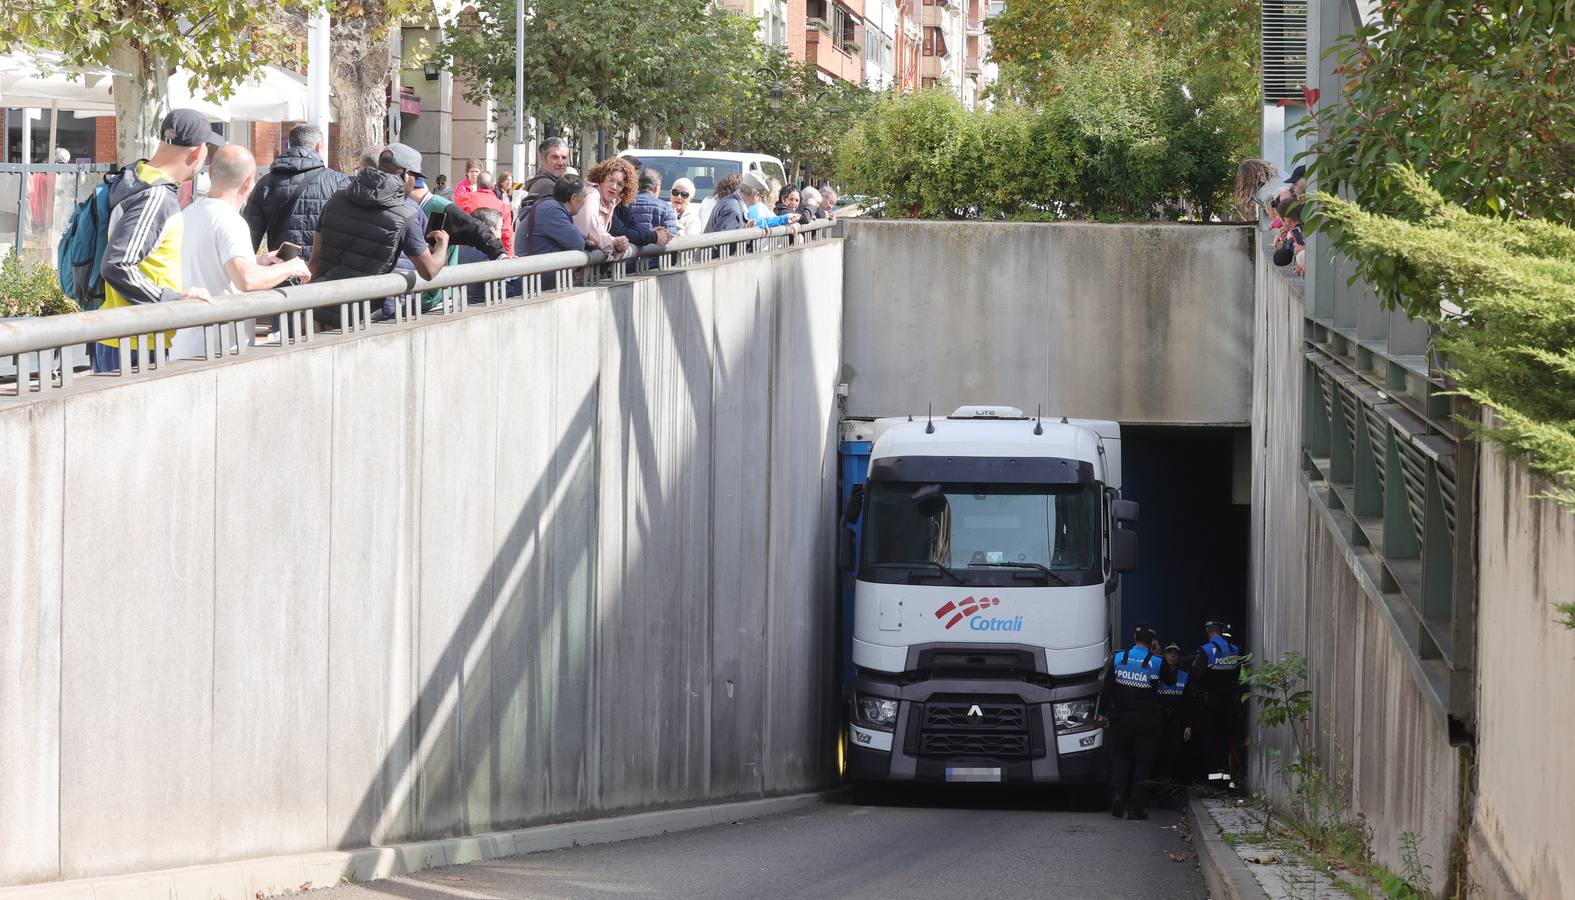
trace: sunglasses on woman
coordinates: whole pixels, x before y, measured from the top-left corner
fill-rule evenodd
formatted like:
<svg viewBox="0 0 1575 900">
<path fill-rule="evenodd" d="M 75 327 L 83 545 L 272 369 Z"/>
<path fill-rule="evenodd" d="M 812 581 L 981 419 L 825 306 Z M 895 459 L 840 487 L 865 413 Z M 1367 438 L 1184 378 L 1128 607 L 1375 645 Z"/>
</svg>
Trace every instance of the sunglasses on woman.
<svg viewBox="0 0 1575 900">
<path fill-rule="evenodd" d="M 677 197 L 688 198 L 692 195 L 689 192 L 678 190 L 671 191 L 671 196 Z"/>
</svg>

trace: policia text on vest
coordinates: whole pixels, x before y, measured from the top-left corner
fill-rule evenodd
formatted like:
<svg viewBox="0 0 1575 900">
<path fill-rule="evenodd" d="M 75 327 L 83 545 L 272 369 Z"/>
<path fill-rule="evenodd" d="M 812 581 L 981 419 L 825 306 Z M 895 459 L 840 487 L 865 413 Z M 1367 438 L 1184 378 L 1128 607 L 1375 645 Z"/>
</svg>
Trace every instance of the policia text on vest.
<svg viewBox="0 0 1575 900">
<path fill-rule="evenodd" d="M 1154 630 L 1145 624 L 1134 629 L 1132 647 L 1115 652 L 1108 663 L 1100 696 L 1098 713 L 1105 724 L 1110 766 L 1111 814 L 1132 819 L 1146 819 L 1146 783 L 1151 777 L 1162 738 L 1161 685 L 1176 685 L 1178 671 L 1151 650 L 1156 638 Z"/>
</svg>

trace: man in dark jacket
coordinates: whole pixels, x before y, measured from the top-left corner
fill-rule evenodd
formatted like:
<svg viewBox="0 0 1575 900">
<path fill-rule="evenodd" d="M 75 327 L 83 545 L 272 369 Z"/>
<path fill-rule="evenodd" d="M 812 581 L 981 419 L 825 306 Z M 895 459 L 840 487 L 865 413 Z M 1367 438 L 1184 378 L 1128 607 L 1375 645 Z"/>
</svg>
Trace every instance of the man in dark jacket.
<svg viewBox="0 0 1575 900">
<path fill-rule="evenodd" d="M 319 218 L 329 198 L 350 184 L 348 177 L 326 166 L 323 159 L 324 139 L 321 131 L 313 125 L 301 124 L 290 130 L 287 149 L 273 160 L 269 173 L 258 181 L 242 213 L 249 227 L 254 248 L 265 241 L 268 249 L 275 250 L 285 241 L 301 246 L 302 259 L 310 259 Z"/>
<path fill-rule="evenodd" d="M 524 187 L 527 197 L 521 204 L 522 215 L 532 205 L 540 200 L 553 196 L 555 183 L 564 175 L 567 170 L 571 154 L 566 141 L 558 136 L 543 140 L 539 149 L 539 163 L 538 172 Z M 522 218 L 517 217 L 517 223 L 522 223 Z"/>
<path fill-rule="evenodd" d="M 421 173 L 421 155 L 412 148 L 398 143 L 390 145 L 380 153 L 377 167 L 362 169 L 346 189 L 334 195 L 322 211 L 310 265 L 315 281 L 328 281 L 354 277 L 386 274 L 394 270 L 402 254 L 419 277 L 431 279 L 445 266 L 449 236 L 442 230 L 423 235 L 426 217 L 410 196 Z M 340 326 L 338 306 L 317 309 L 316 316 L 325 329 Z"/>
<path fill-rule="evenodd" d="M 582 234 L 574 223 L 574 217 L 586 201 L 583 181 L 579 175 L 564 175 L 555 182 L 553 194 L 535 204 L 516 230 L 516 256 L 527 256 L 569 251 L 585 252 L 595 247 L 595 240 Z M 553 290 L 556 286 L 556 273 L 544 273 L 541 277 L 542 290 Z"/>
</svg>

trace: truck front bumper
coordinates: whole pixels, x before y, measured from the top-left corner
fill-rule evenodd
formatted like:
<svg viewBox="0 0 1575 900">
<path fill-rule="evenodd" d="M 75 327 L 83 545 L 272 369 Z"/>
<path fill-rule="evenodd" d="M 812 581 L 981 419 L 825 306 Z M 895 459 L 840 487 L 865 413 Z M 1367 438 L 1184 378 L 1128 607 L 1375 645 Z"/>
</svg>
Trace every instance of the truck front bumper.
<svg viewBox="0 0 1575 900">
<path fill-rule="evenodd" d="M 854 691 L 900 701 L 895 726 L 887 731 L 859 721 L 853 711 L 849 710 L 847 768 L 848 778 L 859 781 L 1090 783 L 1104 780 L 1106 772 L 1102 730 L 1093 727 L 1056 732 L 1052 703 L 1096 699 L 1099 683 L 1089 680 L 1052 688 L 1021 681 L 986 679 L 933 679 L 901 686 L 860 675 L 854 679 Z"/>
</svg>

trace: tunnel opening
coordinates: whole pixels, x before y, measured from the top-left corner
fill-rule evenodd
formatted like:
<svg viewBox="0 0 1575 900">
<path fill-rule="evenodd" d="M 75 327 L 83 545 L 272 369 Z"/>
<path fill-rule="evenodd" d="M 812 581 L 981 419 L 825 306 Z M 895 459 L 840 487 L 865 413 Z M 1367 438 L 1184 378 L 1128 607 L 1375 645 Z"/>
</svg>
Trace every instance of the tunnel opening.
<svg viewBox="0 0 1575 900">
<path fill-rule="evenodd" d="M 1202 623 L 1217 616 L 1231 623 L 1239 644 L 1247 633 L 1246 615 L 1249 577 L 1250 443 L 1247 427 L 1122 425 L 1123 496 L 1141 504 L 1142 519 L 1138 528 L 1139 564 L 1137 571 L 1123 575 L 1119 621 L 1113 624 L 1117 638 L 1124 641 L 1132 626 L 1143 621 L 1156 626 L 1162 643 L 1177 642 L 1187 655 L 1203 641 Z"/>
</svg>

